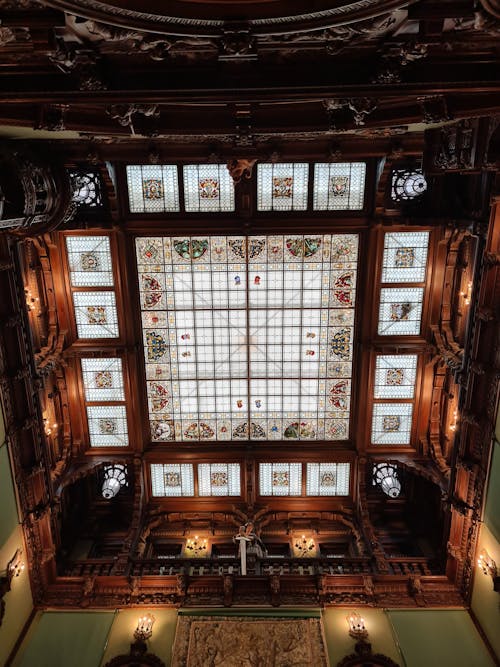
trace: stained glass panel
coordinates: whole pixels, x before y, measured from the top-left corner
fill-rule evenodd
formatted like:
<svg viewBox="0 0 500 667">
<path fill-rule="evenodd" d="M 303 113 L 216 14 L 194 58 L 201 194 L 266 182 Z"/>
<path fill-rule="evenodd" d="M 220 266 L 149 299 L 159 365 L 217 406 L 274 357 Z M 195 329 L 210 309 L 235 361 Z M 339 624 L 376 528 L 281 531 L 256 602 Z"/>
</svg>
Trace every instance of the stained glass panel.
<svg viewBox="0 0 500 667">
<path fill-rule="evenodd" d="M 364 200 L 366 163 L 316 163 L 314 169 L 313 210 L 359 210 L 363 208 Z"/>
<path fill-rule="evenodd" d="M 420 332 L 422 308 L 423 296 L 424 291 L 423 288 L 381 288 L 380 293 L 380 304 L 378 330 L 379 335 L 418 335 Z"/>
<path fill-rule="evenodd" d="M 198 492 L 200 496 L 239 496 L 241 492 L 240 489 L 240 465 L 237 463 L 209 463 L 198 465 Z"/>
<path fill-rule="evenodd" d="M 115 296 L 114 292 L 73 292 L 73 298 L 74 308 L 77 327 L 78 338 L 114 338 L 119 336 L 118 321 L 117 316 Z"/>
<path fill-rule="evenodd" d="M 150 468 L 151 472 L 152 494 L 153 497 L 165 497 L 194 496 L 194 477 L 192 464 L 181 464 L 169 463 L 167 464 L 151 464 Z"/>
<path fill-rule="evenodd" d="M 177 171 L 177 165 L 128 165 L 127 170 L 127 178 L 129 198 L 130 213 L 155 213 L 179 211 L 179 195 Z"/>
<path fill-rule="evenodd" d="M 128 446 L 128 432 L 125 406 L 87 406 L 87 414 L 91 447 L 123 447 Z"/>
<path fill-rule="evenodd" d="M 349 487 L 350 467 L 350 463 L 307 463 L 306 491 L 306 495 L 311 496 L 345 496 L 349 495 Z"/>
<path fill-rule="evenodd" d="M 66 236 L 66 242 L 71 284 L 75 286 L 113 286 L 114 282 L 113 277 L 109 236 L 86 236 L 80 235 L 78 236 Z"/>
<path fill-rule="evenodd" d="M 86 401 L 90 402 L 97 401 L 125 401 L 123 381 L 122 364 L 121 358 L 82 358 L 81 361 L 83 381 Z"/>
<path fill-rule="evenodd" d="M 373 403 L 372 428 L 372 444 L 383 445 L 406 445 L 410 443 L 412 421 L 413 405 L 409 403 Z"/>
<path fill-rule="evenodd" d="M 384 249 L 382 273 L 382 283 L 424 282 L 425 277 L 429 238 L 429 232 L 391 232 L 384 235 Z"/>
<path fill-rule="evenodd" d="M 355 234 L 342 235 L 288 236 L 138 238 L 136 243 L 150 422 L 153 441 L 242 440 L 311 440 L 315 439 L 344 440 L 348 438 L 358 238 Z"/>
<path fill-rule="evenodd" d="M 186 212 L 227 212 L 234 211 L 235 206 L 234 197 L 234 183 L 225 164 L 206 164 L 204 165 L 187 165 L 183 166 L 185 208 Z"/>
<path fill-rule="evenodd" d="M 374 398 L 413 398 L 414 396 L 417 362 L 417 355 L 378 355 L 376 358 L 375 381 L 374 386 Z"/>
<path fill-rule="evenodd" d="M 259 463 L 259 487 L 261 496 L 300 496 L 302 492 L 302 463 Z"/>
<path fill-rule="evenodd" d="M 278 163 L 276 164 L 258 164 L 257 175 L 257 207 L 259 211 L 270 211 L 307 210 L 308 186 L 308 177 L 309 165 L 305 163 Z"/>
</svg>

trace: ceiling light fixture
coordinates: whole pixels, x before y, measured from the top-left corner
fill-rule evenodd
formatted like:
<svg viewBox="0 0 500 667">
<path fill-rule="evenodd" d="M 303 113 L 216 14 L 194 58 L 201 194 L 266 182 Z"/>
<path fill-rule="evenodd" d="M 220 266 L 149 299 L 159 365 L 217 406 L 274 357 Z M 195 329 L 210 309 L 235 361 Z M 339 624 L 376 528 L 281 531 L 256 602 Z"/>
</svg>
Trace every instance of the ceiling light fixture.
<svg viewBox="0 0 500 667">
<path fill-rule="evenodd" d="M 125 465 L 121 464 L 112 464 L 104 467 L 104 480 L 102 486 L 102 496 L 106 499 L 110 499 L 116 496 L 122 487 L 127 485 L 127 469 Z"/>
<path fill-rule="evenodd" d="M 194 539 L 188 539 L 186 543 L 186 548 L 190 553 L 196 557 L 198 557 L 207 552 L 207 538 L 201 539 L 198 535 L 194 535 Z"/>
<path fill-rule="evenodd" d="M 310 556 L 314 556 L 315 547 L 315 543 L 312 538 L 308 539 L 302 534 L 300 541 L 298 538 L 294 545 L 296 550 L 298 551 L 301 557 Z"/>
<path fill-rule="evenodd" d="M 401 492 L 401 483 L 398 477 L 398 471 L 397 467 L 388 463 L 380 463 L 374 465 L 373 471 L 374 479 L 374 484 L 378 485 L 386 495 L 392 498 L 395 498 L 399 496 Z"/>
</svg>

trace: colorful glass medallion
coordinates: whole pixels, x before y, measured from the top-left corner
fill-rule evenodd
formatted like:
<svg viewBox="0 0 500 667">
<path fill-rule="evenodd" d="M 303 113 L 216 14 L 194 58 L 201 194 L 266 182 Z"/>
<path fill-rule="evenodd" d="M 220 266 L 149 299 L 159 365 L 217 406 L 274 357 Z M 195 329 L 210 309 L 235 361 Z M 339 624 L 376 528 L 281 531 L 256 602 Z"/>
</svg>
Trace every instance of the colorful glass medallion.
<svg viewBox="0 0 500 667">
<path fill-rule="evenodd" d="M 349 307 L 353 306 L 352 294 L 351 291 L 345 290 L 333 290 L 333 294 L 336 300 L 340 305 Z"/>
<path fill-rule="evenodd" d="M 341 196 L 345 196 L 348 191 L 349 180 L 349 176 L 339 175 L 330 176 L 329 183 L 329 189 L 331 194 L 335 197 Z"/>
<path fill-rule="evenodd" d="M 336 478 L 335 474 L 331 471 L 326 471 L 320 474 L 320 485 L 326 487 L 331 487 L 335 486 L 336 482 Z"/>
<path fill-rule="evenodd" d="M 289 487 L 289 475 L 288 471 L 272 471 L 272 487 Z"/>
<path fill-rule="evenodd" d="M 152 420 L 151 423 L 151 434 L 153 439 L 157 441 L 169 441 L 174 439 L 174 430 L 172 421 L 168 420 Z"/>
<path fill-rule="evenodd" d="M 330 344 L 330 356 L 335 355 L 344 360 L 348 360 L 350 356 L 350 350 L 351 330 L 347 328 L 338 331 L 331 337 Z"/>
<path fill-rule="evenodd" d="M 408 320 L 408 316 L 412 309 L 412 305 L 408 301 L 403 303 L 396 303 L 390 304 L 390 319 L 394 321 L 404 321 Z"/>
<path fill-rule="evenodd" d="M 254 422 L 251 422 L 251 437 L 252 439 L 256 439 L 265 438 L 266 435 L 264 430 L 262 426 L 261 425 Z"/>
<path fill-rule="evenodd" d="M 177 472 L 164 472 L 164 478 L 165 486 L 170 487 L 177 487 L 181 486 L 181 475 Z"/>
<path fill-rule="evenodd" d="M 229 239 L 228 244 L 233 254 L 239 259 L 246 260 L 246 253 L 245 242 L 241 239 Z"/>
<path fill-rule="evenodd" d="M 350 257 L 354 255 L 356 247 L 354 241 L 348 238 L 343 238 L 339 239 L 335 239 L 332 243 L 331 257 L 333 262 L 338 262 L 347 261 Z"/>
<path fill-rule="evenodd" d="M 302 239 L 286 239 L 286 246 L 291 255 L 295 257 L 303 257 L 307 258 L 313 256 L 321 247 L 321 238 L 306 238 Z"/>
<path fill-rule="evenodd" d="M 393 368 L 387 370 L 386 375 L 386 384 L 393 386 L 399 386 L 403 384 L 404 376 L 404 368 Z"/>
<path fill-rule="evenodd" d="M 400 268 L 410 268 L 414 266 L 415 258 L 415 249 L 411 247 L 401 247 L 396 249 L 395 255 L 394 262 L 395 267 Z"/>
<path fill-rule="evenodd" d="M 99 422 L 99 430 L 101 434 L 109 435 L 114 434 L 117 430 L 117 424 L 115 419 L 107 418 L 100 418 L 98 424 Z"/>
<path fill-rule="evenodd" d="M 233 438 L 240 439 L 248 439 L 248 426 L 247 422 L 240 424 L 233 429 L 233 433 L 232 434 Z"/>
<path fill-rule="evenodd" d="M 167 351 L 168 347 L 166 342 L 163 336 L 154 331 L 148 331 L 146 335 L 146 341 L 147 353 L 148 361 L 154 361 L 159 359 L 163 357 Z"/>
<path fill-rule="evenodd" d="M 219 198 L 220 191 L 219 188 L 219 180 L 212 178 L 203 178 L 199 180 L 199 195 L 201 199 L 208 199 L 213 200 Z"/>
<path fill-rule="evenodd" d="M 399 432 L 401 425 L 401 419 L 399 415 L 384 415 L 382 419 L 382 428 L 384 432 Z"/>
<path fill-rule="evenodd" d="M 163 198 L 163 184 L 161 179 L 147 178 L 142 181 L 143 196 L 145 200 L 155 200 Z"/>
<path fill-rule="evenodd" d="M 348 410 L 348 405 L 347 396 L 348 384 L 347 380 L 342 380 L 337 382 L 330 388 L 330 392 L 329 401 L 332 406 L 340 410 Z"/>
<path fill-rule="evenodd" d="M 174 242 L 174 248 L 180 257 L 187 260 L 192 259 L 197 259 L 204 255 L 208 248 L 208 239 L 199 240 L 193 239 L 194 240 L 185 239 L 183 240 Z"/>
<path fill-rule="evenodd" d="M 208 439 L 213 438 L 215 434 L 213 429 L 209 425 L 204 422 L 196 423 L 198 422 L 192 422 L 185 430 L 183 434 L 184 438 L 196 440 L 201 439 Z"/>
<path fill-rule="evenodd" d="M 157 279 L 152 276 L 144 273 L 141 277 L 142 283 L 142 289 L 146 291 L 161 291 L 162 289 L 161 285 Z"/>
<path fill-rule="evenodd" d="M 227 472 L 223 471 L 215 471 L 210 473 L 210 481 L 212 486 L 217 487 L 222 487 L 227 485 L 228 481 L 228 477 Z"/>
<path fill-rule="evenodd" d="M 293 422 L 287 426 L 284 431 L 284 437 L 288 439 L 306 438 L 307 439 L 315 437 L 315 432 L 312 426 L 307 422 Z"/>
<path fill-rule="evenodd" d="M 327 427 L 327 432 L 329 436 L 333 439 L 345 439 L 347 432 L 347 427 L 346 422 L 342 421 L 331 421 Z"/>
<path fill-rule="evenodd" d="M 139 255 L 141 259 L 148 263 L 155 262 L 159 262 L 161 259 L 161 253 L 162 245 L 160 240 L 154 239 L 146 239 L 140 243 L 139 248 Z"/>
<path fill-rule="evenodd" d="M 169 403 L 169 392 L 167 388 L 163 385 L 159 383 L 153 382 L 150 386 L 152 411 L 157 412 L 164 410 Z"/>
<path fill-rule="evenodd" d="M 99 371 L 94 374 L 95 387 L 101 389 L 112 388 L 113 385 L 112 374 L 110 371 Z"/>
<path fill-rule="evenodd" d="M 89 272 L 98 271 L 100 267 L 100 262 L 98 254 L 94 252 L 90 251 L 86 252 L 80 254 L 80 262 L 82 271 Z"/>
<path fill-rule="evenodd" d="M 88 324 L 97 325 L 103 324 L 107 323 L 106 308 L 103 306 L 87 306 L 87 314 Z"/>
<path fill-rule="evenodd" d="M 252 238 L 249 242 L 249 255 L 250 259 L 253 259 L 261 254 L 265 247 L 266 241 L 263 239 L 258 239 Z"/>
<path fill-rule="evenodd" d="M 337 277 L 334 284 L 334 287 L 345 288 L 352 288 L 353 284 L 353 279 L 354 275 L 352 271 L 344 273 Z"/>
<path fill-rule="evenodd" d="M 293 195 L 293 177 L 273 177 L 272 182 L 273 180 L 272 198 L 291 198 Z"/>
</svg>

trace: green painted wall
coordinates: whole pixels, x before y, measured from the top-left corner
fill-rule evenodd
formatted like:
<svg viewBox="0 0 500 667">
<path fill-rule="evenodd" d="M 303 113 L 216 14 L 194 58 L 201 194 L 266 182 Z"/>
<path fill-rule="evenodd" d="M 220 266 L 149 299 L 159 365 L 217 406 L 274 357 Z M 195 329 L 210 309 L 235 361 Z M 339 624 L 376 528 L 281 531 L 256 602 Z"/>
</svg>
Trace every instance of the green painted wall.
<svg viewBox="0 0 500 667">
<path fill-rule="evenodd" d="M 76 667 L 98 667 L 101 662 L 109 632 L 115 616 L 114 612 L 55 612 L 49 611 L 39 613 L 33 623 L 14 664 L 20 667 L 67 667 L 72 664 Z"/>
<path fill-rule="evenodd" d="M 484 515 L 484 521 L 491 532 L 495 536 L 497 541 L 500 542 L 500 444 L 496 441 L 493 446 L 493 452 L 491 464 L 487 494 L 487 498 Z M 497 438 L 500 438 L 500 434 L 497 434 Z"/>
<path fill-rule="evenodd" d="M 487 650 L 468 612 L 464 610 L 388 610 L 388 616 L 394 628 L 406 667 L 494 667 L 494 663 Z"/>
<path fill-rule="evenodd" d="M 3 444 L 0 448 L 0 547 L 8 540 L 18 524 L 18 517 L 16 500 L 11 473 L 8 449 L 7 445 Z M 3 427 L 3 421 L 0 416 L 0 442 L 4 443 Z"/>
<path fill-rule="evenodd" d="M 494 591 L 491 577 L 482 573 L 480 569 L 476 567 L 474 574 L 472 598 L 471 605 L 472 610 L 488 639 L 493 649 L 500 660 L 500 594 Z M 500 543 L 484 523 L 481 527 L 476 553 L 478 553 L 484 548 L 498 565 L 500 563 Z"/>
</svg>

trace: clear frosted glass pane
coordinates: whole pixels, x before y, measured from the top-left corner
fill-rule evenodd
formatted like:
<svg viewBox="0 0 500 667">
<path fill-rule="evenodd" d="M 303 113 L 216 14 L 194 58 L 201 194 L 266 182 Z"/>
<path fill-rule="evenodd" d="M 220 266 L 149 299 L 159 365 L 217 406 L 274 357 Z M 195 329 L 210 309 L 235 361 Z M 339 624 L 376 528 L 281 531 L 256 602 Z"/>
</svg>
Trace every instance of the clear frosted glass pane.
<svg viewBox="0 0 500 667">
<path fill-rule="evenodd" d="M 114 292 L 73 292 L 73 298 L 74 310 L 76 319 L 78 338 L 115 338 L 119 336 L 118 321 L 117 316 L 115 296 Z"/>
<path fill-rule="evenodd" d="M 311 496 L 345 496 L 349 495 L 349 487 L 350 467 L 350 463 L 307 463 L 306 495 Z"/>
<path fill-rule="evenodd" d="M 153 497 L 165 497 L 194 496 L 194 477 L 192 464 L 180 464 L 170 463 L 168 464 L 151 464 L 150 469 L 151 473 L 152 493 Z"/>
<path fill-rule="evenodd" d="M 420 331 L 423 298 L 424 292 L 423 288 L 381 288 L 380 293 L 380 302 L 378 331 L 379 335 L 418 335 Z"/>
<path fill-rule="evenodd" d="M 86 401 L 90 402 L 97 401 L 125 401 L 123 381 L 122 362 L 120 358 L 82 358 L 81 361 L 83 381 Z"/>
<path fill-rule="evenodd" d="M 128 432 L 125 406 L 87 406 L 87 416 L 91 447 L 123 447 L 128 446 Z"/>
<path fill-rule="evenodd" d="M 391 232 L 384 235 L 384 249 L 382 273 L 382 283 L 404 283 L 408 282 L 415 283 L 423 282 L 425 278 L 429 238 L 429 232 Z"/>
<path fill-rule="evenodd" d="M 374 398 L 413 398 L 414 396 L 417 362 L 417 355 L 378 355 L 376 359 L 375 379 L 374 388 Z"/>
<path fill-rule="evenodd" d="M 314 169 L 313 210 L 359 210 L 363 208 L 364 198 L 366 163 L 316 163 Z"/>
<path fill-rule="evenodd" d="M 308 177 L 309 165 L 305 163 L 279 163 L 275 164 L 257 164 L 257 207 L 259 211 L 270 211 L 307 210 L 308 184 Z"/>
<path fill-rule="evenodd" d="M 177 170 L 177 165 L 128 165 L 127 170 L 127 179 L 129 198 L 130 213 L 158 213 L 179 211 L 179 196 Z"/>
<path fill-rule="evenodd" d="M 205 165 L 187 165 L 183 167 L 185 207 L 186 212 L 225 212 L 234 211 L 234 183 L 225 164 L 207 164 Z"/>
<path fill-rule="evenodd" d="M 410 445 L 413 405 L 407 403 L 395 404 L 376 403 L 373 405 L 372 428 L 372 444 L 381 445 Z"/>
<path fill-rule="evenodd" d="M 71 285 L 76 286 L 113 286 L 114 282 L 113 277 L 109 236 L 80 236 L 66 236 L 66 243 Z"/>
</svg>

